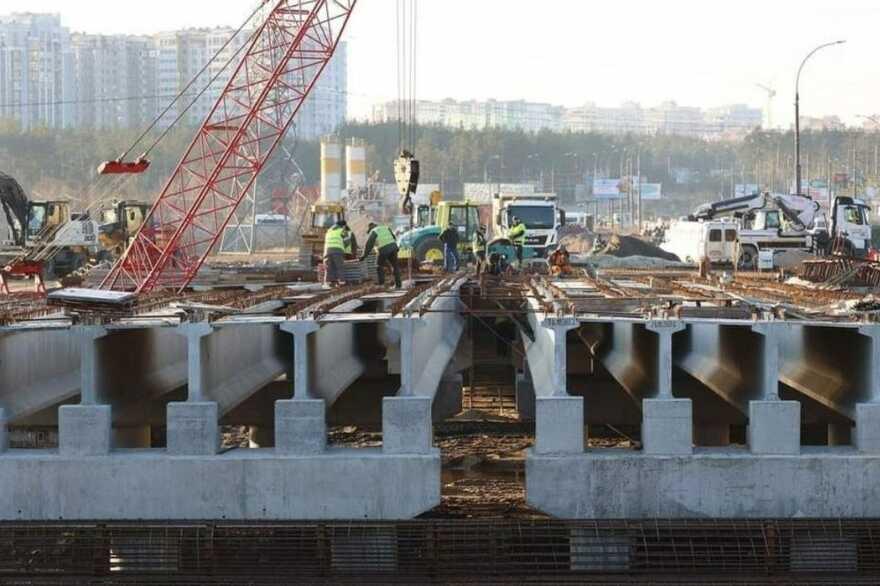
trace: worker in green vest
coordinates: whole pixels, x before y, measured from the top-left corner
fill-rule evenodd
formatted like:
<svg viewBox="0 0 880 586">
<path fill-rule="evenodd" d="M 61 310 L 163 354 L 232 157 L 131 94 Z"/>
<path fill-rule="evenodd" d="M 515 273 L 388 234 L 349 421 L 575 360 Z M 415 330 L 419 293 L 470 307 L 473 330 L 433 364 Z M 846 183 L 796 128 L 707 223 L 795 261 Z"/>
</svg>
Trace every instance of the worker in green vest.
<svg viewBox="0 0 880 586">
<path fill-rule="evenodd" d="M 519 218 L 515 216 L 511 218 L 511 224 L 507 236 L 516 249 L 516 254 L 518 262 L 518 266 L 521 268 L 523 260 L 523 251 L 525 244 L 527 226 L 521 222 Z"/>
<path fill-rule="evenodd" d="M 347 226 L 346 226 L 343 233 L 343 239 L 345 246 L 345 260 L 351 260 L 356 259 L 358 255 L 358 244 L 357 239 L 353 231 Z"/>
<path fill-rule="evenodd" d="M 368 226 L 368 237 L 364 248 L 364 252 L 360 259 L 362 263 L 375 247 L 378 255 L 377 264 L 377 278 L 380 286 L 385 284 L 385 265 L 389 267 L 394 275 L 395 287 L 399 290 L 402 286 L 401 273 L 398 260 L 399 247 L 392 231 L 385 225 L 378 225 L 371 222 Z"/>
<path fill-rule="evenodd" d="M 324 250 L 324 260 L 326 272 L 325 277 L 325 285 L 337 285 L 343 283 L 345 247 L 345 231 L 348 229 L 347 224 L 344 220 L 340 220 L 326 232 Z"/>
<path fill-rule="evenodd" d="M 481 224 L 475 232 L 472 241 L 472 248 L 475 259 L 477 275 L 480 275 L 486 260 L 486 227 Z"/>
</svg>

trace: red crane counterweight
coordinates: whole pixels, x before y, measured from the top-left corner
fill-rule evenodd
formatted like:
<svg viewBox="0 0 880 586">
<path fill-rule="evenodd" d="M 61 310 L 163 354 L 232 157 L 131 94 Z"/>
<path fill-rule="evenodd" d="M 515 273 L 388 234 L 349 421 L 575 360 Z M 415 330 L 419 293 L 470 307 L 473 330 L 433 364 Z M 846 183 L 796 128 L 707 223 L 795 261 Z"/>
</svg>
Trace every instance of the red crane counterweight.
<svg viewBox="0 0 880 586">
<path fill-rule="evenodd" d="M 150 162 L 144 158 L 139 158 L 132 162 L 125 162 L 121 160 L 108 161 L 101 164 L 97 170 L 99 175 L 142 174 L 150 167 Z"/>
</svg>

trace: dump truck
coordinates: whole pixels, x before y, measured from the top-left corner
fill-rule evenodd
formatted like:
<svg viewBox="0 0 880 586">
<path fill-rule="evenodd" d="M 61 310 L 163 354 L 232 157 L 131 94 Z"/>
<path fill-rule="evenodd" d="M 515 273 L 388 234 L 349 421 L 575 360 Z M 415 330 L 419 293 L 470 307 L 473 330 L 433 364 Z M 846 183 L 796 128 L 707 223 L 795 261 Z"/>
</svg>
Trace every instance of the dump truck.
<svg viewBox="0 0 880 586">
<path fill-rule="evenodd" d="M 493 237 L 506 237 L 515 216 L 526 225 L 525 243 L 523 254 L 523 259 L 536 258 L 546 258 L 558 245 L 558 233 L 560 228 L 565 225 L 565 212 L 558 205 L 557 195 L 549 193 L 539 193 L 523 195 L 498 193 L 493 196 L 492 219 L 492 228 L 491 233 Z"/>
</svg>

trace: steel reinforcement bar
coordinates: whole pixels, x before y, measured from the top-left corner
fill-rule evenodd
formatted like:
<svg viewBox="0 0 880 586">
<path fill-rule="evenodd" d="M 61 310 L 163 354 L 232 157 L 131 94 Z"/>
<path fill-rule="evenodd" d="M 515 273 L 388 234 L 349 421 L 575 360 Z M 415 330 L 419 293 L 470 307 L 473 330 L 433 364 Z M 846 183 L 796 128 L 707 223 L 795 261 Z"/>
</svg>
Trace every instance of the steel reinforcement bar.
<svg viewBox="0 0 880 586">
<path fill-rule="evenodd" d="M 467 582 L 540 583 L 644 582 L 663 583 L 674 578 L 676 583 L 723 580 L 733 583 L 875 583 L 880 577 L 880 520 L 839 521 L 835 520 L 560 521 L 544 520 L 361 522 L 244 524 L 218 523 L 180 524 L 113 523 L 0 524 L 0 583 L 32 584 L 99 578 L 108 583 L 264 583 L 288 579 L 313 583 Z"/>
</svg>

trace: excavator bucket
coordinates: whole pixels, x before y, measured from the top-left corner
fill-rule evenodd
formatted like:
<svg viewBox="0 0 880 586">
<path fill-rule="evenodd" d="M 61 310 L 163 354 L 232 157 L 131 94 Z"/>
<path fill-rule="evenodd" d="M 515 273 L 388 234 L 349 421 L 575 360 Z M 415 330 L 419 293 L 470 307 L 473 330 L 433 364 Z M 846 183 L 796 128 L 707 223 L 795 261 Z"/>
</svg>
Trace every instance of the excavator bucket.
<svg viewBox="0 0 880 586">
<path fill-rule="evenodd" d="M 101 175 L 139 174 L 144 173 L 149 167 L 151 163 L 147 160 L 142 158 L 132 162 L 124 162 L 119 160 L 103 162 L 98 168 L 98 173 Z"/>
</svg>

